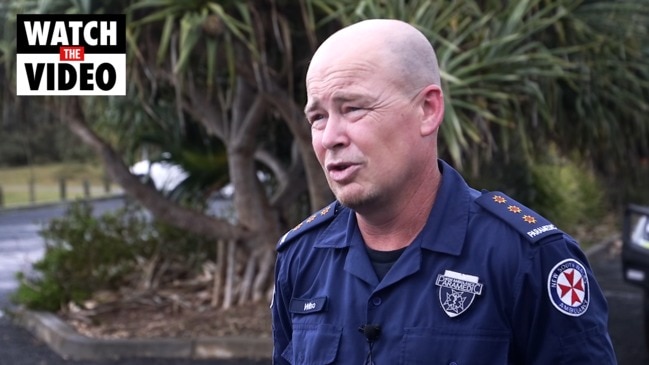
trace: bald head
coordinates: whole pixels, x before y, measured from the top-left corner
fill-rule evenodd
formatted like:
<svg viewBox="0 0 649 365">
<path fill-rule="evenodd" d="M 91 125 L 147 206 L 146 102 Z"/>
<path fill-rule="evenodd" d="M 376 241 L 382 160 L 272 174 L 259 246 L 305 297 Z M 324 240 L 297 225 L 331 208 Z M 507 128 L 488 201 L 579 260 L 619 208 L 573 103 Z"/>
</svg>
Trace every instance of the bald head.
<svg viewBox="0 0 649 365">
<path fill-rule="evenodd" d="M 431 84 L 441 86 L 440 82 L 439 69 L 435 53 L 430 43 L 422 33 L 407 23 L 398 20 L 382 19 L 372 19 L 359 22 L 340 30 L 327 39 L 319 48 L 314 55 L 309 70 L 325 66 L 337 61 L 354 60 L 352 61 L 372 60 L 382 66 L 383 71 L 393 73 L 393 79 L 407 89 L 416 89 Z"/>
</svg>

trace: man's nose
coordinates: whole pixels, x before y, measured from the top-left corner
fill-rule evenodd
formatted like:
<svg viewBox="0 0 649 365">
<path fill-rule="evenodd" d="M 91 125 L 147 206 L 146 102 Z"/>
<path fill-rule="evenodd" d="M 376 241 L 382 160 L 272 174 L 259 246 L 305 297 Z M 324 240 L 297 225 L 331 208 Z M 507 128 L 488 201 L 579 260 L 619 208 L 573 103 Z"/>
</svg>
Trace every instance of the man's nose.
<svg viewBox="0 0 649 365">
<path fill-rule="evenodd" d="M 349 144 L 349 136 L 347 132 L 347 124 L 344 119 L 339 115 L 334 114 L 330 114 L 322 134 L 322 139 L 321 144 L 327 149 L 334 149 L 338 148 L 343 147 Z"/>
</svg>

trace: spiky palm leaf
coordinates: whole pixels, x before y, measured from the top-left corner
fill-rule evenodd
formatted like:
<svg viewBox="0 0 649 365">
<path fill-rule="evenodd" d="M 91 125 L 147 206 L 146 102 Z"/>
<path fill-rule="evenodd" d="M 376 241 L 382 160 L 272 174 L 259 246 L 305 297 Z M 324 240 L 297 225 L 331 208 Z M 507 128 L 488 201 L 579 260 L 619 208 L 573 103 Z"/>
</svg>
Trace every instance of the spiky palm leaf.
<svg viewBox="0 0 649 365">
<path fill-rule="evenodd" d="M 314 0 L 311 4 L 328 15 L 323 19 L 341 19 L 345 25 L 362 19 L 384 17 L 401 19 L 414 25 L 427 35 L 437 50 L 445 90 L 447 115 L 441 132 L 442 146 L 457 166 L 461 166 L 469 162 L 474 171 L 480 171 L 479 166 L 489 162 L 495 152 L 499 156 L 525 156 L 531 163 L 551 143 L 558 143 L 568 154 L 571 150 L 592 151 L 588 157 L 610 161 L 605 167 L 620 173 L 637 169 L 636 157 L 648 155 L 649 125 L 646 118 L 649 102 L 649 29 L 649 3 L 643 0 L 599 1 L 567 0 L 474 1 L 376 0 L 350 1 Z"/>
</svg>

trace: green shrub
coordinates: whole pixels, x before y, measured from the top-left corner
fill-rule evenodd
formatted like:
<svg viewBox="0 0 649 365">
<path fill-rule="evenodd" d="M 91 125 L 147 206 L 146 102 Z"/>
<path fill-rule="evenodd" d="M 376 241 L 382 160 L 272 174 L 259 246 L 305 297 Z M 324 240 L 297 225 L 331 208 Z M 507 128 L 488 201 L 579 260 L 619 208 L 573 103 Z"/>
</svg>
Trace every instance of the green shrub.
<svg viewBox="0 0 649 365">
<path fill-rule="evenodd" d="M 174 262 L 186 270 L 175 270 L 175 274 L 182 274 L 197 268 L 213 253 L 213 245 L 204 239 L 151 220 L 139 209 L 132 206 L 97 217 L 93 216 L 91 207 L 84 203 L 73 203 L 63 218 L 53 220 L 40 234 L 46 239 L 46 250 L 43 258 L 34 264 L 35 275 L 28 277 L 23 274 L 18 275 L 21 283 L 13 298 L 17 302 L 33 309 L 55 311 L 70 302 L 80 303 L 89 298 L 94 292 L 102 290 L 114 290 L 133 283 L 142 277 L 141 263 L 151 261 L 155 265 L 159 262 Z M 157 276 L 162 277 L 166 273 L 160 272 Z M 158 265 L 165 268 L 171 265 Z"/>
<path fill-rule="evenodd" d="M 569 229 L 577 225 L 592 222 L 602 217 L 605 212 L 604 194 L 594 174 L 588 169 L 572 161 L 563 160 L 558 163 L 542 163 L 530 167 L 532 179 L 531 186 L 530 205 L 534 207 L 538 212 L 565 229 Z"/>
<path fill-rule="evenodd" d="M 610 204 L 605 194 L 605 189 L 598 177 L 577 153 L 569 156 L 562 156 L 558 150 L 550 145 L 547 149 L 545 156 L 536 156 L 534 161 L 519 155 L 508 155 L 501 151 L 490 164 L 486 164 L 476 173 L 469 175 L 468 180 L 472 186 L 482 189 L 502 191 L 539 213 L 567 232 L 574 233 L 575 227 L 581 225 L 588 226 L 595 225 L 605 214 Z"/>
</svg>

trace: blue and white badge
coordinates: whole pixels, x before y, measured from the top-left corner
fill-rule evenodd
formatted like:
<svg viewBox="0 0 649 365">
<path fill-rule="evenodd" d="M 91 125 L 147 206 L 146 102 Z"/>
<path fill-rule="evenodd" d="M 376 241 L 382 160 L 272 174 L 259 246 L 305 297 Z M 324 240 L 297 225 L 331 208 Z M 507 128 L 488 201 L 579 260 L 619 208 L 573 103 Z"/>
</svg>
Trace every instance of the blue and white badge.
<svg viewBox="0 0 649 365">
<path fill-rule="evenodd" d="M 445 313 L 452 318 L 457 316 L 466 311 L 473 302 L 476 295 L 481 295 L 484 284 L 478 283 L 479 277 L 460 273 L 448 270 L 445 270 L 444 274 L 438 274 L 436 281 L 436 285 L 440 287 L 439 292 L 439 297 L 440 303 Z"/>
<path fill-rule="evenodd" d="M 587 272 L 583 265 L 574 259 L 565 259 L 557 264 L 550 272 L 548 278 L 548 293 L 551 301 L 555 308 L 564 314 L 575 317 L 580 316 L 587 311 L 589 304 L 589 297 L 590 293 Z"/>
</svg>

